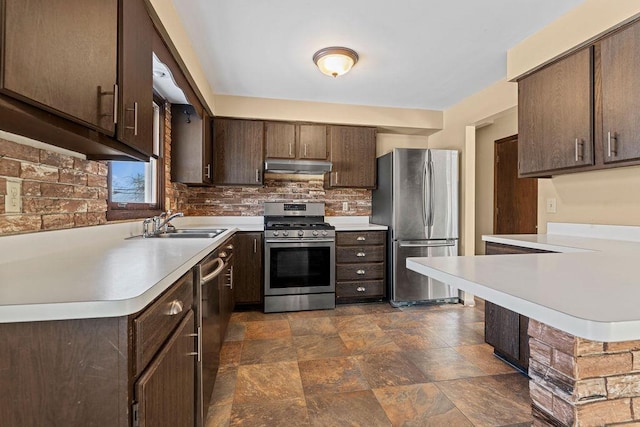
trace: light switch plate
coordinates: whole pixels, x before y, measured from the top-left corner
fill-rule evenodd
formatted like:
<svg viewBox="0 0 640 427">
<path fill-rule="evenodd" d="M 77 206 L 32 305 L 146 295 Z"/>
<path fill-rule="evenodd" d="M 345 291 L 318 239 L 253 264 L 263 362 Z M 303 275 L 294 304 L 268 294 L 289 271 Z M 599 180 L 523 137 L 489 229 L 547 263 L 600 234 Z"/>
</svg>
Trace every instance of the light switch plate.
<svg viewBox="0 0 640 427">
<path fill-rule="evenodd" d="M 5 209 L 5 213 L 20 213 L 22 208 L 21 201 L 21 182 L 8 180 L 7 179 L 6 184 Z"/>
<path fill-rule="evenodd" d="M 557 202 L 556 198 L 549 198 L 547 199 L 546 200 L 546 212 L 549 213 L 557 213 Z"/>
</svg>

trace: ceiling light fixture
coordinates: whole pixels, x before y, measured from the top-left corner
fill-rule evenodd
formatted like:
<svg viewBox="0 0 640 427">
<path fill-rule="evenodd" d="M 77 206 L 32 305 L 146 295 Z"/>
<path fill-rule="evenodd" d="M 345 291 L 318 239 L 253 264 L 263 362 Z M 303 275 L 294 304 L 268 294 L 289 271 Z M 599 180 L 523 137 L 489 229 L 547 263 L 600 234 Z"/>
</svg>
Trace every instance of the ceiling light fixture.
<svg viewBox="0 0 640 427">
<path fill-rule="evenodd" d="M 316 52 L 313 56 L 313 60 L 321 72 L 329 76 L 336 77 L 346 73 L 357 63 L 359 58 L 357 53 L 353 50 L 345 47 L 327 47 Z"/>
</svg>

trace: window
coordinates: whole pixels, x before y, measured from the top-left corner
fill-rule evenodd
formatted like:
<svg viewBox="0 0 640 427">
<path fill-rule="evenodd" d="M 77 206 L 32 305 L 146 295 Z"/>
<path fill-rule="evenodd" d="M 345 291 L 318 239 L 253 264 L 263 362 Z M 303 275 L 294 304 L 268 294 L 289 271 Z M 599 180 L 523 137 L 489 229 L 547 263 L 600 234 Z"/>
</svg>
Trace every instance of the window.
<svg viewBox="0 0 640 427">
<path fill-rule="evenodd" d="M 160 99 L 154 99 L 153 136 L 153 151 L 154 155 L 149 162 L 123 161 L 109 161 L 109 195 L 107 216 L 109 220 L 140 218 L 156 215 L 162 210 L 162 181 L 163 173 L 162 144 L 163 136 L 161 132 L 164 128 L 164 102 Z"/>
</svg>

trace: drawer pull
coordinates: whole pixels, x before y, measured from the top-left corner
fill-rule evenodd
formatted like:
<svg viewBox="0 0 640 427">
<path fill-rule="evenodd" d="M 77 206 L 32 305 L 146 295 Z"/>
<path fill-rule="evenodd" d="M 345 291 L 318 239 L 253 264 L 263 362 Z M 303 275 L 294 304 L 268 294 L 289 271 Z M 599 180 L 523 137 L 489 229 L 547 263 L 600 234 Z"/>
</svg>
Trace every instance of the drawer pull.
<svg viewBox="0 0 640 427">
<path fill-rule="evenodd" d="M 182 302 L 178 300 L 173 300 L 175 301 L 170 302 L 168 308 L 166 312 L 167 315 L 172 316 L 176 315 L 182 312 L 183 310 L 183 304 Z"/>
<path fill-rule="evenodd" d="M 359 292 L 366 292 L 366 288 L 362 286 L 360 286 L 356 288 L 356 291 Z"/>
<path fill-rule="evenodd" d="M 367 272 L 363 269 L 360 269 L 356 271 L 356 274 L 361 275 L 365 275 L 366 273 Z"/>
<path fill-rule="evenodd" d="M 366 241 L 366 237 L 364 236 L 359 236 L 355 239 L 358 241 Z"/>
<path fill-rule="evenodd" d="M 355 255 L 358 257 L 365 257 L 366 255 L 367 254 L 363 252 L 359 252 Z"/>
</svg>

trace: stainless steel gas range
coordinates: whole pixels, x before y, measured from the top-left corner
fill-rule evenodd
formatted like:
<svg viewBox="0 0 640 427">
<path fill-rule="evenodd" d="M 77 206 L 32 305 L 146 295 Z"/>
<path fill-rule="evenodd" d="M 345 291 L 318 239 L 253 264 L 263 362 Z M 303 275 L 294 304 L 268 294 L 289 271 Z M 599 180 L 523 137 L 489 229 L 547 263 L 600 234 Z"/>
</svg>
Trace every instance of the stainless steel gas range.
<svg viewBox="0 0 640 427">
<path fill-rule="evenodd" d="M 279 312 L 335 308 L 335 228 L 324 221 L 324 203 L 284 203 L 266 202 L 264 206 L 265 236 L 265 265 L 264 312 Z"/>
</svg>

